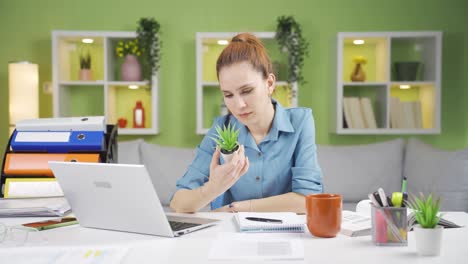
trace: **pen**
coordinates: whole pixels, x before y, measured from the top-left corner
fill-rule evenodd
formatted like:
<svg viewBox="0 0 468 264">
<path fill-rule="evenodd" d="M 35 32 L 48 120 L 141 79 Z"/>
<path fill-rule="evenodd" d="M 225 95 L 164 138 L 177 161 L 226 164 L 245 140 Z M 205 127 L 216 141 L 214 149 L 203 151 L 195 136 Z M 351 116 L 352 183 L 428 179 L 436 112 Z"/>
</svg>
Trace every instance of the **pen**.
<svg viewBox="0 0 468 264">
<path fill-rule="evenodd" d="M 257 217 L 246 217 L 247 220 L 253 221 L 264 222 L 280 223 L 284 222 L 282 220 L 278 219 L 261 218 Z"/>
<path fill-rule="evenodd" d="M 389 205 L 387 201 L 387 198 L 383 189 L 384 188 L 380 188 L 379 187 L 378 192 L 380 196 L 380 199 L 382 203 L 383 208 L 384 207 L 388 207 Z"/>
<path fill-rule="evenodd" d="M 404 193 L 406 192 L 407 188 L 407 178 L 405 177 L 403 177 L 402 185 L 402 189 L 401 192 Z"/>
</svg>

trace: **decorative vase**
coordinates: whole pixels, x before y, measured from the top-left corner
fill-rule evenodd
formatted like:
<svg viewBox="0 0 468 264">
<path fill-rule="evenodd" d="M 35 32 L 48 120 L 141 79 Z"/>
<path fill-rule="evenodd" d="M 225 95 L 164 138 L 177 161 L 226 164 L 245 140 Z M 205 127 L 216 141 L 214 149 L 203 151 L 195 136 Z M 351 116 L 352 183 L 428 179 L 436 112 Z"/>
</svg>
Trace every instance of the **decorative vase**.
<svg viewBox="0 0 468 264">
<path fill-rule="evenodd" d="M 413 62 L 410 61 L 406 62 L 397 62 L 394 64 L 395 68 L 395 73 L 396 81 L 416 81 L 420 64 L 419 62 Z"/>
<path fill-rule="evenodd" d="M 121 70 L 121 76 L 123 81 L 140 81 L 141 79 L 142 74 L 141 70 L 141 66 L 136 56 L 131 54 L 129 54 L 125 56 L 125 61 L 122 65 Z"/>
<path fill-rule="evenodd" d="M 350 78 L 351 78 L 352 81 L 356 82 L 360 82 L 365 81 L 366 77 L 365 73 L 361 64 L 362 63 L 356 63 L 355 68 L 354 68 Z"/>
<path fill-rule="evenodd" d="M 436 256 L 440 255 L 443 227 L 438 225 L 434 228 L 423 228 L 419 225 L 415 225 L 414 227 L 416 246 L 418 253 L 423 256 Z"/>
<path fill-rule="evenodd" d="M 91 69 L 80 69 L 79 76 L 80 80 L 83 81 L 89 81 L 93 80 L 92 73 Z"/>
</svg>

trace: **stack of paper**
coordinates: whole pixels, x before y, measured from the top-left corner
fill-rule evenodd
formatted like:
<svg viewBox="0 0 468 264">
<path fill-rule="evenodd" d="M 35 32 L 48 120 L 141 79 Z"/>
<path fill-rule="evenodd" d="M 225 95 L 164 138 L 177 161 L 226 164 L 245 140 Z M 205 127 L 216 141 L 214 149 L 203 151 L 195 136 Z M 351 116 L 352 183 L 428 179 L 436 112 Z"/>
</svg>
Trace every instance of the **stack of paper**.
<svg viewBox="0 0 468 264">
<path fill-rule="evenodd" d="M 51 216 L 63 216 L 67 214 L 72 210 L 70 206 L 64 197 L 52 197 L 50 198 L 29 198 L 7 199 L 0 199 L 0 217 L 18 217 Z"/>
</svg>

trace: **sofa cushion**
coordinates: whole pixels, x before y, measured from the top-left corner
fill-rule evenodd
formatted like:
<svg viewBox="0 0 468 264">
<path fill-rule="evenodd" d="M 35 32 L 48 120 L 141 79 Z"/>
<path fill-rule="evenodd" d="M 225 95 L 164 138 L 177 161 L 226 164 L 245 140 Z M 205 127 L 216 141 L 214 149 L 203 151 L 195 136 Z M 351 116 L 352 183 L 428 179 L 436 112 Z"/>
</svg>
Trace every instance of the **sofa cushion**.
<svg viewBox="0 0 468 264">
<path fill-rule="evenodd" d="M 170 195 L 176 191 L 176 182 L 179 177 L 183 176 L 188 167 L 191 163 L 195 156 L 195 149 L 191 149 L 159 146 L 159 145 L 142 142 L 141 147 L 142 160 L 148 170 L 159 197 L 163 205 L 169 205 L 169 201 Z"/>
<path fill-rule="evenodd" d="M 317 151 L 318 161 L 323 173 L 324 188 L 324 192 L 341 194 L 343 198 L 343 202 L 359 202 L 360 200 L 367 199 L 368 194 L 382 187 L 385 191 L 390 193 L 401 189 L 402 173 L 403 147 L 404 143 L 402 139 L 397 139 L 390 141 L 365 145 L 343 146 L 325 146 L 319 145 Z"/>
<path fill-rule="evenodd" d="M 407 178 L 408 184 L 408 193 L 415 195 L 421 192 L 426 194 L 433 193 L 441 198 L 441 210 L 452 211 L 468 211 L 468 148 L 463 150 L 455 151 L 448 151 L 440 150 L 428 145 L 417 139 L 409 139 L 406 149 L 404 167 L 404 174 Z"/>
<path fill-rule="evenodd" d="M 128 141 L 118 142 L 118 163 L 123 164 L 142 164 L 140 152 L 140 146 L 143 141 L 142 139 L 137 139 L 139 140 L 134 140 Z"/>
</svg>

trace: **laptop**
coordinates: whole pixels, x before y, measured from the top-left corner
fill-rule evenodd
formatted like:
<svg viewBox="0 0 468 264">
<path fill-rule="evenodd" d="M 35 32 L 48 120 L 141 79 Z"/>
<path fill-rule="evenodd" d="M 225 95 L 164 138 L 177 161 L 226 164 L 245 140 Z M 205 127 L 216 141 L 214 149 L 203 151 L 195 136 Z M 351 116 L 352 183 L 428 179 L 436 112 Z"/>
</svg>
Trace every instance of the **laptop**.
<svg viewBox="0 0 468 264">
<path fill-rule="evenodd" d="M 49 165 L 74 213 L 80 225 L 86 227 L 130 232 L 169 237 L 176 237 L 217 224 L 220 220 L 194 217 L 170 216 L 166 215 L 161 204 L 156 191 L 155 185 L 144 165 L 130 165 L 124 164 L 102 163 L 58 162 L 50 161 Z"/>
</svg>

